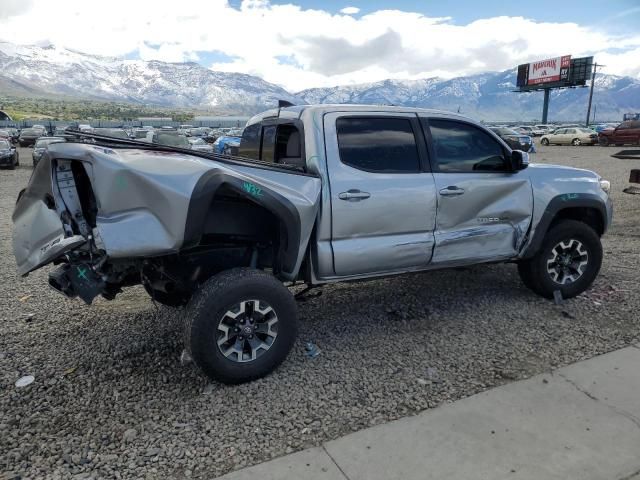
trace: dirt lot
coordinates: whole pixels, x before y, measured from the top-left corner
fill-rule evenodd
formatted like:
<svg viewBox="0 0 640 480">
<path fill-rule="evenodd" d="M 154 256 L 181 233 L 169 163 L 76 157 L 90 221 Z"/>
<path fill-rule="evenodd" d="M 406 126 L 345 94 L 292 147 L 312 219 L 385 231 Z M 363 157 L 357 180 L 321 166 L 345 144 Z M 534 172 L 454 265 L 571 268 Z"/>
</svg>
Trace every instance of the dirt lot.
<svg viewBox="0 0 640 480">
<path fill-rule="evenodd" d="M 180 313 L 153 305 L 142 289 L 132 289 L 112 302 L 100 300 L 88 308 L 78 300 L 68 301 L 46 287 L 47 268 L 19 280 L 11 252 L 11 211 L 18 191 L 26 184 L 32 169 L 29 149 L 21 149 L 22 165 L 17 171 L 0 170 L 0 278 L 4 287 L 0 302 L 2 333 L 0 337 L 0 470 L 11 478 L 211 478 L 231 470 L 316 444 L 354 430 L 411 414 L 502 384 L 640 341 L 640 281 L 640 196 L 624 195 L 630 168 L 640 168 L 640 161 L 610 159 L 616 148 L 584 147 L 541 147 L 533 160 L 593 169 L 611 181 L 615 206 L 614 225 L 604 239 L 605 257 L 602 272 L 589 293 L 558 306 L 533 294 L 521 284 L 514 265 L 485 266 L 326 287 L 322 296 L 299 303 L 301 321 L 300 338 L 288 360 L 271 376 L 249 384 L 232 387 L 209 383 L 192 365 L 181 365 Z M 313 360 L 304 355 L 305 341 L 315 341 L 322 353 Z M 13 383 L 24 375 L 35 375 L 34 384 L 18 390 Z"/>
</svg>

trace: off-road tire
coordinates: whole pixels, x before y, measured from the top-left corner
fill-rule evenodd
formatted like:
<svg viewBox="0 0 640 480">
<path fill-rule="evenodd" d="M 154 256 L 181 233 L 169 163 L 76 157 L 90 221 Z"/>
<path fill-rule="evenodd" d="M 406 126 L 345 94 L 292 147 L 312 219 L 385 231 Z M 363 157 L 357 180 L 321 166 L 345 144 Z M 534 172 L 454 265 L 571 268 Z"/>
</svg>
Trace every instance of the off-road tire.
<svg viewBox="0 0 640 480">
<path fill-rule="evenodd" d="M 547 138 L 543 138 L 542 140 L 541 138 L 541 144 L 545 146 L 549 146 L 550 143 L 548 139 Z"/>
<path fill-rule="evenodd" d="M 189 297 L 182 293 L 169 293 L 153 289 L 147 285 L 144 285 L 145 290 L 153 300 L 161 304 L 169 307 L 176 308 L 184 306 L 188 303 Z"/>
<path fill-rule="evenodd" d="M 602 247 L 598 234 L 588 225 L 582 222 L 571 220 L 563 220 L 551 228 L 547 233 L 538 252 L 531 258 L 518 263 L 518 271 L 523 282 L 529 289 L 546 298 L 553 298 L 554 290 L 560 290 L 563 298 L 573 298 L 589 288 L 597 276 L 601 266 L 603 256 Z M 561 242 L 567 242 L 571 240 L 578 240 L 586 250 L 588 254 L 588 262 L 581 276 L 571 283 L 561 284 L 555 282 L 548 271 L 547 262 L 552 255 L 552 250 Z"/>
<path fill-rule="evenodd" d="M 184 343 L 194 362 L 209 378 L 228 384 L 237 384 L 253 380 L 267 375 L 284 361 L 292 347 L 297 335 L 297 305 L 291 292 L 279 281 L 271 275 L 259 270 L 247 268 L 236 268 L 219 273 L 207 280 L 193 295 L 185 311 Z M 277 318 L 277 335 L 268 349 L 255 359 L 241 363 L 225 356 L 218 346 L 219 324 L 229 310 L 239 303 L 248 300 L 256 300 L 267 303 L 271 307 Z"/>
</svg>

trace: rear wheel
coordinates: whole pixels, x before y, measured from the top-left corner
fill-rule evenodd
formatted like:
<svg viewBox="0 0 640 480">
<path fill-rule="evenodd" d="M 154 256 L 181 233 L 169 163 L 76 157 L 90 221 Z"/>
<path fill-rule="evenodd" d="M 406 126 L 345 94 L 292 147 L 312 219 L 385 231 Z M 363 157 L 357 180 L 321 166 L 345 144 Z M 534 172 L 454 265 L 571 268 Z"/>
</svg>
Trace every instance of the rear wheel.
<svg viewBox="0 0 640 480">
<path fill-rule="evenodd" d="M 584 223 L 572 220 L 565 220 L 553 227 L 547 234 L 540 249 L 533 258 L 518 263 L 518 270 L 524 284 L 539 295 L 551 299 L 555 290 L 560 290 L 564 298 L 570 298 L 580 294 L 590 286 L 596 277 L 600 269 L 602 261 L 602 248 L 599 236 L 592 228 Z"/>
<path fill-rule="evenodd" d="M 281 282 L 271 275 L 256 269 L 236 268 L 218 274 L 208 280 L 195 292 L 187 307 L 184 336 L 185 344 L 197 366 L 210 378 L 225 383 L 241 383 L 261 377 L 271 372 L 285 359 L 292 347 L 297 333 L 297 307 L 293 296 Z"/>
<path fill-rule="evenodd" d="M 571 145 L 576 146 L 580 146 L 581 144 L 581 140 L 577 138 L 576 138 L 572 140 Z"/>
<path fill-rule="evenodd" d="M 541 140 L 541 144 L 545 146 L 548 146 L 549 144 L 549 140 L 546 138 L 542 138 Z"/>
<path fill-rule="evenodd" d="M 609 146 L 610 143 L 608 137 L 600 137 L 599 140 L 599 144 L 602 146 Z"/>
</svg>

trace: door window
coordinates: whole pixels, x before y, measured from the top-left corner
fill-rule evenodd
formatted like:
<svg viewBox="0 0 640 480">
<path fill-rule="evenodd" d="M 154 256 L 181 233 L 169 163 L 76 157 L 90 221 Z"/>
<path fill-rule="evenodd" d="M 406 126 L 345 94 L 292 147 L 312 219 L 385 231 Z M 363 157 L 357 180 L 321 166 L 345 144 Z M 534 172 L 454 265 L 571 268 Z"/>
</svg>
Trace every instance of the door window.
<svg viewBox="0 0 640 480">
<path fill-rule="evenodd" d="M 449 173 L 486 172 L 507 171 L 507 166 L 502 145 L 487 133 L 472 125 L 455 121 L 435 119 L 430 119 L 429 124 L 436 163 L 440 172 Z"/>
<path fill-rule="evenodd" d="M 414 133 L 410 120 L 405 118 L 344 117 L 336 119 L 336 127 L 340 158 L 343 163 L 354 168 L 371 172 L 388 173 L 414 173 L 420 171 L 420 161 Z"/>
</svg>

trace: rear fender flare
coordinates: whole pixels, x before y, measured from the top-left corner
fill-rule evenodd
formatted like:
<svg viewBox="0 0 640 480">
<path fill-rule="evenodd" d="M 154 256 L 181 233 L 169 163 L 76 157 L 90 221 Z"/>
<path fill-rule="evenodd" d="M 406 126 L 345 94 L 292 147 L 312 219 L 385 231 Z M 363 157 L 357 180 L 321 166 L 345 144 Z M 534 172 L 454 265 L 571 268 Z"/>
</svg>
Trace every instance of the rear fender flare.
<svg viewBox="0 0 640 480">
<path fill-rule="evenodd" d="M 278 218 L 285 232 L 285 238 L 280 247 L 281 269 L 285 277 L 289 278 L 294 276 L 297 262 L 301 237 L 301 221 L 297 210 L 287 198 L 272 190 L 249 180 L 243 180 L 223 172 L 211 171 L 203 175 L 198 181 L 193 189 L 189 205 L 185 227 L 183 248 L 189 248 L 198 245 L 202 237 L 208 211 L 216 194 L 221 187 L 225 186 L 251 201 L 265 208 Z"/>
</svg>

